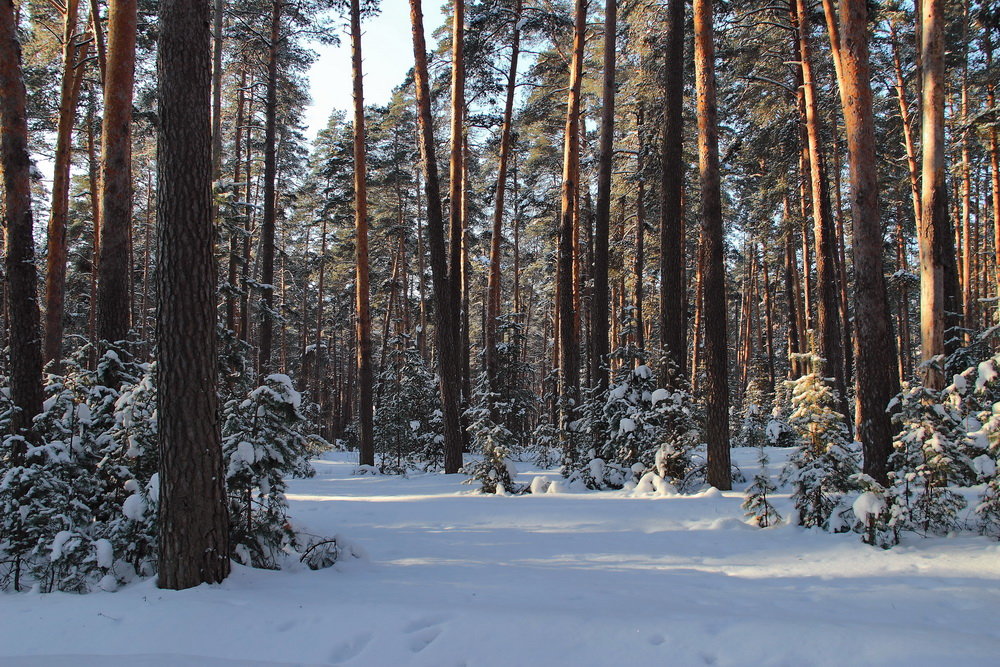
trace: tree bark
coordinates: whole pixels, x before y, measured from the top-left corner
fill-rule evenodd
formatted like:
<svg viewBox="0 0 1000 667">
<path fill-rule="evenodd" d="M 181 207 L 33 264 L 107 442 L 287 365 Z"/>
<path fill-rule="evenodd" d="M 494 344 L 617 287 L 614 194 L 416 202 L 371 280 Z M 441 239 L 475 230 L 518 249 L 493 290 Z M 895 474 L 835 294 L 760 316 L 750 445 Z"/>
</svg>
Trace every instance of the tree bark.
<svg viewBox="0 0 1000 667">
<path fill-rule="evenodd" d="M 130 307 L 132 290 L 129 261 L 129 242 L 132 213 L 132 163 L 131 140 L 132 106 L 134 82 L 137 9 L 136 0 L 111 0 L 109 7 L 109 22 L 107 66 L 104 90 L 104 115 L 102 133 L 100 223 L 100 258 L 97 297 L 97 340 L 113 343 L 126 339 L 130 326 Z"/>
<path fill-rule="evenodd" d="M 811 48 L 808 18 L 805 0 L 796 0 L 796 9 L 792 14 L 798 30 L 798 55 L 801 67 L 807 142 L 809 153 L 810 182 L 814 232 L 818 298 L 817 304 L 818 352 L 823 359 L 825 374 L 833 379 L 833 387 L 837 392 L 841 413 L 849 414 L 844 367 L 845 356 L 836 271 L 836 245 L 827 177 L 825 172 L 821 130 L 811 60 Z"/>
<path fill-rule="evenodd" d="M 57 369 L 61 363 L 67 254 L 66 226 L 68 217 L 72 137 L 78 91 L 77 62 L 77 28 L 78 0 L 67 0 L 64 16 L 62 70 L 59 112 L 57 123 L 50 218 L 48 225 L 45 290 L 45 325 L 44 362 L 55 362 Z"/>
<path fill-rule="evenodd" d="M 885 284 L 882 251 L 884 241 L 879 211 L 874 112 L 872 104 L 871 75 L 868 41 L 868 16 L 866 0 L 840 0 L 841 75 L 840 88 L 849 154 L 855 278 L 855 305 L 857 333 L 857 377 L 859 420 L 858 437 L 863 442 L 864 472 L 883 484 L 888 482 L 888 462 L 892 447 L 893 428 L 887 408 L 891 399 L 899 392 L 899 379 L 890 360 L 896 354 Z"/>
<path fill-rule="evenodd" d="M 442 400 L 444 445 L 444 464 L 446 473 L 456 473 L 462 466 L 462 441 L 459 410 L 461 394 L 461 374 L 459 348 L 459 314 L 453 310 L 446 247 L 432 120 L 429 82 L 421 0 L 410 0 L 410 11 L 415 63 L 414 71 L 427 217 L 427 239 L 430 252 L 432 278 L 435 306 L 439 386 Z"/>
<path fill-rule="evenodd" d="M 686 374 L 686 310 L 683 296 L 686 288 L 685 264 L 683 258 L 683 205 L 684 165 L 682 152 L 683 136 L 684 48 L 684 0 L 669 0 L 667 7 L 665 86 L 664 132 L 661 166 L 660 253 L 660 319 L 661 343 L 682 377 Z"/>
<path fill-rule="evenodd" d="M 726 295 L 720 173 L 719 165 L 713 15 L 713 0 L 694 0 L 695 64 L 697 104 L 699 165 L 702 203 L 701 210 L 705 249 L 704 283 L 706 394 L 706 430 L 708 466 L 708 483 L 721 490 L 728 490 L 732 487 L 729 442 L 729 400 Z"/>
<path fill-rule="evenodd" d="M 359 385 L 359 461 L 360 465 L 374 465 L 374 438 L 373 415 L 374 378 L 372 364 L 368 237 L 365 130 L 360 12 L 360 0 L 351 0 L 350 8 L 354 115 L 354 135 L 353 140 L 354 162 L 356 256 L 356 276 L 357 358 Z"/>
<path fill-rule="evenodd" d="M 274 270 L 276 212 L 276 157 L 277 147 L 276 134 L 278 54 L 281 24 L 282 0 L 272 0 L 270 35 L 268 48 L 265 114 L 263 208 L 261 226 L 261 294 L 259 344 L 257 372 L 260 377 L 266 376 L 270 371 L 273 342 Z"/>
<path fill-rule="evenodd" d="M 181 589 L 224 580 L 230 571 L 227 501 L 225 491 L 217 397 L 216 276 L 212 212 L 210 99 L 211 81 L 209 7 L 207 0 L 161 0 L 159 12 L 158 95 L 159 132 L 157 146 L 158 266 L 157 347 L 158 438 L 160 451 L 159 570 L 157 585 L 161 588 Z"/>
<path fill-rule="evenodd" d="M 32 420 L 42 410 L 42 343 L 37 288 L 37 270 L 35 265 L 30 183 L 31 162 L 29 153 L 26 108 L 26 92 L 22 71 L 22 58 L 12 0 L 0 0 L 0 156 L 4 189 L 5 288 L 10 332 L 9 341 L 12 352 L 9 356 L 11 398 L 16 408 L 12 415 L 11 434 L 32 440 Z M 22 464 L 25 450 L 24 440 L 16 440 L 11 453 L 11 465 Z"/>
<path fill-rule="evenodd" d="M 593 295 L 591 307 L 591 329 L 594 383 L 599 392 L 607 389 L 609 381 L 607 366 L 610 352 L 608 335 L 609 313 L 609 269 L 608 262 L 612 175 L 614 156 L 614 133 L 616 82 L 617 19 L 617 0 L 606 0 L 605 7 L 601 120 L 598 171 L 598 186 L 593 235 Z"/>
<path fill-rule="evenodd" d="M 568 426 L 579 387 L 579 345 L 578 330 L 575 324 L 576 313 L 574 307 L 574 280 L 577 236 L 575 208 L 577 203 L 579 184 L 580 104 L 586 23 L 586 0 L 575 0 L 573 51 L 570 69 L 564 141 L 558 256 L 558 277 L 559 285 L 558 308 L 559 314 L 560 376 L 561 419 L 564 429 Z"/>
<path fill-rule="evenodd" d="M 943 370 L 927 362 L 950 351 L 953 346 L 946 340 L 953 318 L 948 313 L 957 311 L 957 274 L 955 263 L 954 240 L 949 228 L 948 203 L 945 174 L 945 146 L 944 106 L 946 85 L 944 55 L 944 4 L 942 0 L 921 0 L 921 23 L 922 87 L 921 119 L 922 123 L 922 174 L 921 215 L 918 227 L 921 287 L 921 360 L 924 365 L 924 381 L 927 386 L 939 389 L 946 383 Z"/>
<path fill-rule="evenodd" d="M 522 0 L 515 0 L 514 12 L 512 17 L 511 58 L 508 70 L 504 113 L 501 130 L 500 150 L 492 225 L 487 292 L 487 303 L 486 324 L 484 334 L 484 352 L 486 372 L 491 393 L 498 392 L 497 379 L 499 371 L 496 350 L 498 342 L 498 321 L 501 309 L 501 263 L 504 208 L 508 167 L 511 149 L 511 132 L 518 60 L 520 53 L 520 22 L 522 6 Z M 517 312 L 517 299 L 515 294 L 514 312 Z"/>
</svg>

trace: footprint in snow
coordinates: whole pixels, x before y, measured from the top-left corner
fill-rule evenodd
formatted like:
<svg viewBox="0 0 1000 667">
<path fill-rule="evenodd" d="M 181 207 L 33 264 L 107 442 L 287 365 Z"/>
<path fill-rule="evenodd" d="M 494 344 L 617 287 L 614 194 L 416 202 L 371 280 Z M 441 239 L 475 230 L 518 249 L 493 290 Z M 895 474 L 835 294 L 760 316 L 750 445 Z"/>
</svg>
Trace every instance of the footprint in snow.
<svg viewBox="0 0 1000 667">
<path fill-rule="evenodd" d="M 361 633 L 349 640 L 340 644 L 334 648 L 329 658 L 330 662 L 337 664 L 346 662 L 358 656 L 368 645 L 371 641 L 373 636 L 371 633 Z"/>
<path fill-rule="evenodd" d="M 424 617 L 413 620 L 404 627 L 404 632 L 410 634 L 428 628 L 442 624 L 447 619 L 440 617 Z"/>
<path fill-rule="evenodd" d="M 648 640 L 651 645 L 656 646 L 662 645 L 665 641 L 664 635 L 658 634 L 654 634 Z"/>
<path fill-rule="evenodd" d="M 418 653 L 423 651 L 441 635 L 442 631 L 440 627 L 430 627 L 412 633 L 409 643 L 409 647 L 413 653 Z"/>
</svg>

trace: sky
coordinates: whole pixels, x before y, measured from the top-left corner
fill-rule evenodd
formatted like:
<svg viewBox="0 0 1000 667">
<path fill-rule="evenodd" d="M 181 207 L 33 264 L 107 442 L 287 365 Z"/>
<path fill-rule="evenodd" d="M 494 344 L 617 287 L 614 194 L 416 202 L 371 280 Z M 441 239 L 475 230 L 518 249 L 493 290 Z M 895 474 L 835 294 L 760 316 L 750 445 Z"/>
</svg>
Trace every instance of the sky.
<svg viewBox="0 0 1000 667">
<path fill-rule="evenodd" d="M 380 15 L 362 22 L 362 45 L 365 104 L 384 104 L 388 102 L 393 88 L 400 84 L 413 63 L 412 39 L 409 18 L 409 3 L 405 0 L 382 0 Z M 333 108 L 350 112 L 352 104 L 351 59 L 350 40 L 345 20 L 339 46 L 312 45 L 320 55 L 309 71 L 312 103 L 306 110 L 305 119 L 308 129 L 307 137 L 312 138 L 325 126 Z M 426 0 L 423 4 L 425 32 L 429 49 L 433 49 L 436 43 L 431 34 L 442 22 L 439 0 Z"/>
</svg>

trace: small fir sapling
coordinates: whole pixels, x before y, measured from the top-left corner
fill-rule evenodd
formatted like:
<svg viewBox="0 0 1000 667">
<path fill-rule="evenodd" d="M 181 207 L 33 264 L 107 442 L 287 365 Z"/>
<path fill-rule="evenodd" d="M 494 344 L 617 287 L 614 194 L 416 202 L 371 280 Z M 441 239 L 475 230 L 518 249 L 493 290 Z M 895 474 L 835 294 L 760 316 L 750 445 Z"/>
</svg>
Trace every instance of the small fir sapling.
<svg viewBox="0 0 1000 667">
<path fill-rule="evenodd" d="M 791 401 L 793 408 L 789 421 L 798 434 L 802 443 L 800 449 L 792 455 L 782 473 L 782 482 L 793 485 L 792 499 L 798 512 L 799 524 L 807 527 L 816 526 L 836 532 L 850 529 L 846 515 L 851 511 L 844 504 L 845 496 L 856 489 L 851 477 L 858 471 L 858 462 L 852 449 L 844 416 L 836 411 L 837 395 L 819 373 L 823 361 L 814 354 L 794 355 L 810 369 L 809 373 L 791 382 Z"/>
<path fill-rule="evenodd" d="M 764 444 L 759 444 L 758 449 L 758 461 L 760 469 L 746 490 L 744 503 L 742 505 L 746 515 L 754 525 L 765 528 L 778 524 L 782 517 L 771 502 L 770 497 L 777 491 L 777 487 L 771 479 L 768 468 L 769 459 Z"/>
</svg>

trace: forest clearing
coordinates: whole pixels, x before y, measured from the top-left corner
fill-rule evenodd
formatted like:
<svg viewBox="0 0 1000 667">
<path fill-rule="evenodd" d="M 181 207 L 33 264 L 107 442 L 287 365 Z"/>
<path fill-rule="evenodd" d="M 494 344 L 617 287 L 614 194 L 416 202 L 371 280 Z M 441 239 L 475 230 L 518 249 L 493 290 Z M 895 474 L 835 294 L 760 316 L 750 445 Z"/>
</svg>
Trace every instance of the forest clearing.
<svg viewBox="0 0 1000 667">
<path fill-rule="evenodd" d="M 334 569 L 272 572 L 237 567 L 225 583 L 179 592 L 157 590 L 150 580 L 113 593 L 0 596 L 0 662 L 11 667 L 91 664 L 154 667 L 181 665 L 415 665 L 487 667 L 506 665 L 710 664 L 719 665 L 938 665 L 948 662 L 970 666 L 995 664 L 1000 638 L 995 619 L 999 610 L 1000 544 L 969 534 L 927 539 L 913 537 L 891 550 L 872 549 L 852 537 L 786 525 L 762 531 L 743 522 L 741 492 L 702 491 L 689 496 L 615 491 L 579 491 L 503 497 L 479 494 L 458 475 L 355 476 L 356 454 L 334 453 L 317 462 L 317 476 L 289 485 L 290 510 L 310 531 L 337 535 L 361 557 L 346 557 Z M 523 484 L 536 475 L 557 482 L 559 473 L 520 463 Z M 737 449 L 733 457 L 748 474 L 754 474 L 755 452 Z M 787 493 L 778 506 L 786 512 Z"/>
</svg>

